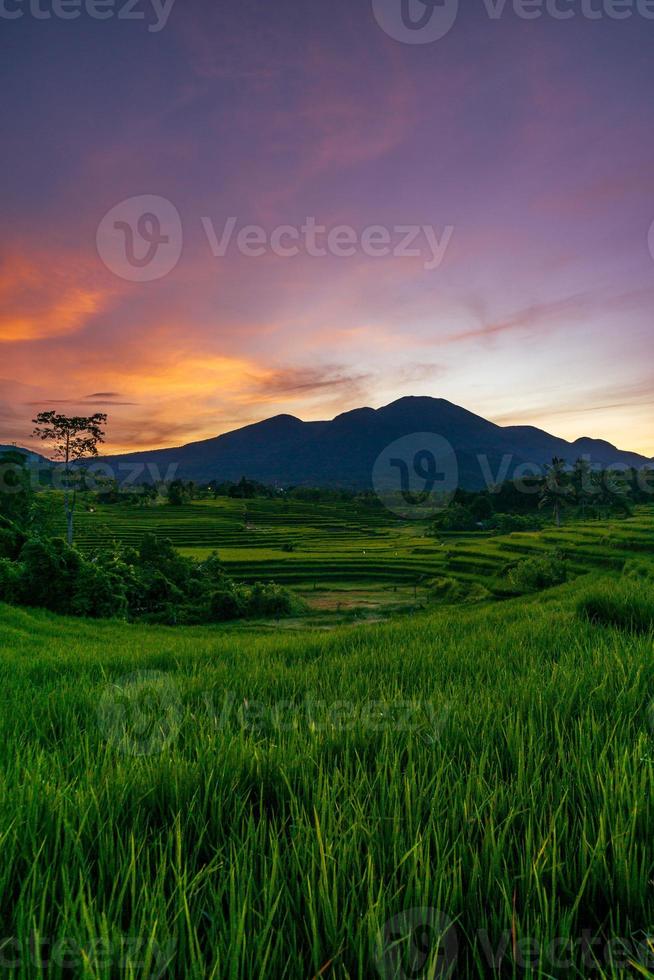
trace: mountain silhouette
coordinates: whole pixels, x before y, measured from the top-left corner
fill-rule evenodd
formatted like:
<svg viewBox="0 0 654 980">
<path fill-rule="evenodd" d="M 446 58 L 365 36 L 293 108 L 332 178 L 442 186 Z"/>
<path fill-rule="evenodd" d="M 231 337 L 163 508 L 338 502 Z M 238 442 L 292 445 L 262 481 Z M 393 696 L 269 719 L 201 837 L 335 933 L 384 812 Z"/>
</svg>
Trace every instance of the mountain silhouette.
<svg viewBox="0 0 654 980">
<path fill-rule="evenodd" d="M 179 447 L 103 457 L 103 462 L 113 465 L 120 483 L 121 475 L 139 466 L 143 471 L 133 479 L 139 482 L 177 477 L 198 482 L 217 481 L 238 481 L 242 476 L 273 485 L 341 486 L 363 489 L 371 487 L 373 466 L 379 454 L 391 443 L 413 433 L 434 433 L 447 439 L 457 454 L 460 486 L 475 489 L 513 477 L 525 464 L 540 468 L 557 455 L 570 463 L 585 455 L 594 467 L 643 467 L 653 462 L 637 453 L 621 451 L 606 441 L 584 438 L 571 443 L 532 426 L 499 426 L 445 400 L 428 397 L 404 397 L 380 409 L 362 408 L 346 412 L 329 421 L 305 422 L 291 415 L 280 415 L 218 436 Z"/>
</svg>

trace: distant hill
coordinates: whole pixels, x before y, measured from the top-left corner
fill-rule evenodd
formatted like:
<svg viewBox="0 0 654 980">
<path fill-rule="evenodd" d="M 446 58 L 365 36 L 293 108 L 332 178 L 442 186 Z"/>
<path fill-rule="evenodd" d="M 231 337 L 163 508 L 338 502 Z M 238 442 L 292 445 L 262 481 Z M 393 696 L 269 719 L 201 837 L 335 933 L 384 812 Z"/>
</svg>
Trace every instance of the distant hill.
<svg viewBox="0 0 654 980">
<path fill-rule="evenodd" d="M 511 478 L 520 464 L 543 465 L 557 455 L 571 463 L 586 454 L 594 466 L 645 466 L 653 462 L 636 453 L 622 451 L 604 441 L 584 438 L 572 443 L 531 426 L 501 427 L 445 400 L 426 397 L 405 397 L 381 409 L 363 408 L 344 413 L 331 421 L 306 422 L 289 415 L 281 415 L 216 437 L 174 448 L 106 457 L 102 460 L 118 467 L 145 467 L 136 481 L 163 479 L 167 473 L 195 482 L 238 480 L 243 476 L 276 486 L 314 485 L 370 488 L 374 461 L 390 443 L 412 433 L 433 432 L 447 439 L 458 455 L 460 486 L 472 489 L 487 486 L 489 473 L 494 480 Z"/>
<path fill-rule="evenodd" d="M 27 457 L 30 462 L 49 467 L 54 465 L 42 455 L 18 446 L 5 444 L 0 444 L 0 457 L 5 453 L 16 452 Z"/>
</svg>

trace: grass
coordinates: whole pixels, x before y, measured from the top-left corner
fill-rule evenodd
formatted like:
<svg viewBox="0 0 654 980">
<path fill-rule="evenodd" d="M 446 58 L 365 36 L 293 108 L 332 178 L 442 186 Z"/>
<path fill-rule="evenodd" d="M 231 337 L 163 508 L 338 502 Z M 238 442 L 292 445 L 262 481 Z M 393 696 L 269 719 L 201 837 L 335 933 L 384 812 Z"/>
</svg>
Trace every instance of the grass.
<svg viewBox="0 0 654 980">
<path fill-rule="evenodd" d="M 581 599 L 578 605 L 579 615 L 596 624 L 614 626 L 643 633 L 654 633 L 654 581 L 635 580 L 626 577 L 618 582 L 605 582 Z"/>
<path fill-rule="evenodd" d="M 654 976 L 654 794 L 654 673 L 651 601 L 654 564 L 654 513 L 644 508 L 627 521 L 577 523 L 536 533 L 425 535 L 425 528 L 341 505 L 294 504 L 219 500 L 175 508 L 100 507 L 79 517 L 79 542 L 86 549 L 116 538 L 136 545 L 146 529 L 169 536 L 182 551 L 203 557 L 216 547 L 231 575 L 246 581 L 273 579 L 294 587 L 314 605 L 314 615 L 282 623 L 241 623 L 213 628 L 173 629 L 73 620 L 0 606 L 2 713 L 0 720 L 0 973 L 17 977 L 337 978 L 465 976 Z M 571 581 L 533 596 L 509 598 L 507 570 L 526 559 L 545 559 L 556 550 L 564 554 Z M 635 605 L 650 616 L 634 620 Z"/>
<path fill-rule="evenodd" d="M 599 570 L 540 595 L 478 606 L 443 607 L 377 625 L 278 632 L 260 624 L 174 629 L 60 619 L 49 614 L 1 606 L 0 825 L 0 965 L 5 976 L 31 977 L 350 978 L 445 975 L 450 965 L 458 976 L 654 976 L 645 965 L 654 919 L 654 744 L 650 706 L 654 697 L 653 636 L 593 624 L 575 615 L 580 598 L 610 579 Z M 507 543 L 527 547 L 522 534 L 504 542 L 461 540 L 462 553 L 502 554 Z M 650 531 L 643 517 L 610 533 L 621 548 L 630 535 L 645 537 Z M 588 552 L 606 528 L 561 530 Z"/>
</svg>

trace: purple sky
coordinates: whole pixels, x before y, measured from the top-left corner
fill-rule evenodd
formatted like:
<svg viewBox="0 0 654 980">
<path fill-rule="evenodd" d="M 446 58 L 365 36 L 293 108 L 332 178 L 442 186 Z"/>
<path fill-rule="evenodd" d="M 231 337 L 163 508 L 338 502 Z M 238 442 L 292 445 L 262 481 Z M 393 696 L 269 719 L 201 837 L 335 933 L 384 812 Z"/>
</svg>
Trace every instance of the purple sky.
<svg viewBox="0 0 654 980">
<path fill-rule="evenodd" d="M 108 449 L 169 445 L 209 436 L 285 410 L 311 420 L 366 404 L 376 407 L 408 393 L 445 397 L 502 424 L 532 423 L 569 438 L 599 436 L 652 457 L 654 261 L 647 242 L 654 215 L 654 23 L 634 3 L 631 18 L 616 20 L 609 0 L 592 0 L 597 19 L 585 17 L 591 0 L 558 0 L 575 17 L 525 20 L 507 3 L 500 18 L 489 17 L 490 0 L 467 1 L 448 34 L 432 43 L 407 44 L 384 33 L 368 0 L 210 0 L 177 0 L 162 30 L 149 0 L 138 0 L 146 20 L 95 19 L 84 8 L 76 20 L 36 19 L 27 0 L 6 0 L 4 10 L 21 10 L 20 19 L 0 19 L 2 42 L 0 293 L 0 440 L 27 444 L 34 412 L 52 407 L 109 412 Z M 170 272 L 150 281 L 130 281 L 106 255 L 107 213 L 122 201 L 144 195 L 167 199 L 180 214 L 183 240 L 173 230 L 171 248 L 182 251 Z M 299 255 L 243 255 L 234 240 L 243 226 L 258 225 L 269 238 L 280 225 L 300 229 L 309 215 L 328 229 L 347 225 L 358 238 L 348 254 L 307 255 L 301 231 Z M 401 226 L 427 227 L 433 241 L 445 246 L 438 267 L 423 231 L 415 239 L 418 256 L 397 255 Z M 238 221 L 226 255 L 213 256 L 205 226 L 220 236 L 230 215 Z M 362 244 L 371 225 L 387 229 L 389 254 L 376 256 Z M 374 0 L 392 20 L 402 0 Z"/>
</svg>

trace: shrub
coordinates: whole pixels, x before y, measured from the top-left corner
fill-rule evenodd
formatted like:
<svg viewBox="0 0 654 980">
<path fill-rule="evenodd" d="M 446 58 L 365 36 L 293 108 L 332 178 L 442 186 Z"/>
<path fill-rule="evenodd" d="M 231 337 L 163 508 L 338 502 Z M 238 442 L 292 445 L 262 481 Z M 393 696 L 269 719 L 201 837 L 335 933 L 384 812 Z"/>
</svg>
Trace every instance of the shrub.
<svg viewBox="0 0 654 980">
<path fill-rule="evenodd" d="M 20 581 L 20 602 L 26 605 L 40 606 L 62 614 L 73 611 L 71 607 L 75 580 L 83 560 L 77 551 L 71 548 L 59 537 L 47 540 L 28 540 L 21 550 L 19 560 L 22 570 Z"/>
<path fill-rule="evenodd" d="M 5 558 L 0 558 L 0 601 L 9 603 L 13 603 L 19 601 L 21 589 L 20 590 L 21 567 L 15 563 Z"/>
<path fill-rule="evenodd" d="M 496 514 L 492 521 L 492 528 L 501 534 L 505 534 L 517 531 L 529 532 L 541 530 L 543 526 L 543 520 L 536 515 L 523 515 L 504 513 Z"/>
<path fill-rule="evenodd" d="M 80 566 L 75 577 L 70 605 L 70 612 L 74 615 L 93 618 L 126 618 L 128 606 L 124 590 L 108 571 L 101 566 L 85 560 Z"/>
<path fill-rule="evenodd" d="M 26 539 L 24 535 L 14 528 L 0 526 L 0 558 L 6 558 L 15 561 L 18 557 Z"/>
<path fill-rule="evenodd" d="M 508 570 L 508 580 L 512 588 L 518 592 L 525 593 L 539 591 L 564 583 L 567 579 L 567 573 L 566 564 L 562 557 L 560 552 L 552 552 L 544 556 L 536 556 L 525 559 L 519 562 Z"/>
<path fill-rule="evenodd" d="M 245 611 L 245 599 L 241 592 L 228 579 L 222 587 L 216 590 L 210 595 L 208 605 L 208 618 L 210 622 L 220 622 L 232 620 L 242 617 Z"/>
<path fill-rule="evenodd" d="M 293 610 L 293 602 L 290 593 L 278 585 L 271 583 L 266 584 L 257 583 L 246 593 L 245 605 L 246 615 L 254 617 L 280 616 L 289 615 Z"/>
<path fill-rule="evenodd" d="M 622 574 L 624 578 L 639 581 L 648 581 L 654 583 L 654 562 L 648 562 L 636 559 L 628 559 L 624 566 Z"/>
<path fill-rule="evenodd" d="M 491 597 L 491 593 L 483 586 L 477 583 L 467 583 L 448 577 L 441 577 L 434 580 L 431 584 L 431 594 L 434 599 L 446 604 L 458 604 L 464 602 L 471 602 L 482 601 Z"/>
<path fill-rule="evenodd" d="M 115 544 L 110 548 L 97 550 L 91 557 L 85 557 L 60 539 L 28 540 L 22 546 L 16 562 L 0 555 L 0 601 L 44 607 L 58 613 L 95 618 L 117 618 L 138 619 L 170 625 L 220 622 L 247 616 L 283 616 L 295 611 L 296 602 L 289 592 L 273 584 L 248 587 L 236 584 L 225 572 L 217 554 L 213 552 L 203 563 L 179 555 L 169 540 L 146 534 L 139 550 Z M 3 535 L 0 539 L 14 553 L 18 542 Z"/>
<path fill-rule="evenodd" d="M 478 526 L 479 522 L 470 509 L 460 504 L 456 503 L 446 509 L 436 522 L 436 530 L 452 532 L 462 532 L 478 530 Z"/>
<path fill-rule="evenodd" d="M 606 582 L 581 599 L 577 606 L 577 613 L 579 617 L 587 620 L 596 625 L 615 627 L 636 632 L 647 633 L 654 630 L 654 589 L 650 582 L 627 579 L 610 584 Z"/>
</svg>

